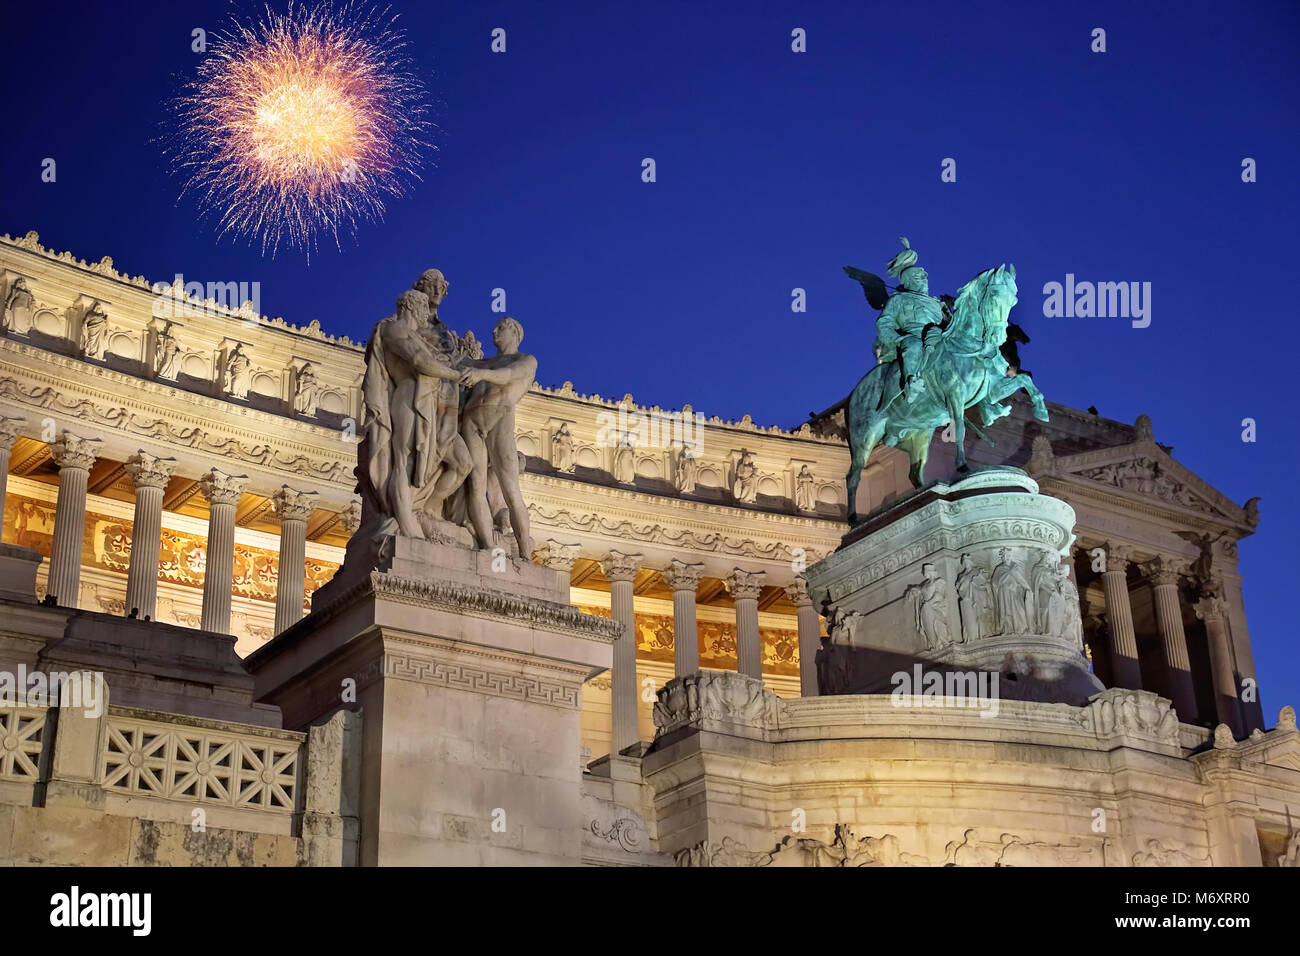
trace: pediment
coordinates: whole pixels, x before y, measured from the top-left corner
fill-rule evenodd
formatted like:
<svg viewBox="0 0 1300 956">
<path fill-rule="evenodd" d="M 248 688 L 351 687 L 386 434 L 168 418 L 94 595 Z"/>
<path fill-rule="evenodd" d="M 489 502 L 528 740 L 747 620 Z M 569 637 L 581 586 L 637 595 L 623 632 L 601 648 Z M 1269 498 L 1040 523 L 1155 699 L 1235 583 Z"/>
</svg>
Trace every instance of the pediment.
<svg viewBox="0 0 1300 956">
<path fill-rule="evenodd" d="M 1237 526 L 1250 533 L 1258 522 L 1257 514 L 1237 504 L 1170 456 L 1162 447 L 1152 440 L 1140 440 L 1132 443 L 1052 459 L 1048 473 L 1053 477 L 1138 503 L 1163 507 L 1173 512 L 1199 516 L 1212 522 Z"/>
</svg>

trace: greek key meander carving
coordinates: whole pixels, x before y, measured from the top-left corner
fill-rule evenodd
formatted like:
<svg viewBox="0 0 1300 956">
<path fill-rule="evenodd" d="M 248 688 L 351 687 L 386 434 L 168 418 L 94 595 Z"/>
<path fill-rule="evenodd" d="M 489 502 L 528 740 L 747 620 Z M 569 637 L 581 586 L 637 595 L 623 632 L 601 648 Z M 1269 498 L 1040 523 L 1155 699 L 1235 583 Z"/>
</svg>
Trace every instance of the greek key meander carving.
<svg viewBox="0 0 1300 956">
<path fill-rule="evenodd" d="M 371 660 L 362 671 L 357 686 L 365 687 L 382 677 L 502 697 L 532 703 L 540 703 L 572 710 L 579 709 L 581 696 L 578 682 L 567 683 L 497 670 L 484 666 L 473 666 L 463 662 L 439 660 L 419 655 L 385 651 L 382 656 Z"/>
</svg>

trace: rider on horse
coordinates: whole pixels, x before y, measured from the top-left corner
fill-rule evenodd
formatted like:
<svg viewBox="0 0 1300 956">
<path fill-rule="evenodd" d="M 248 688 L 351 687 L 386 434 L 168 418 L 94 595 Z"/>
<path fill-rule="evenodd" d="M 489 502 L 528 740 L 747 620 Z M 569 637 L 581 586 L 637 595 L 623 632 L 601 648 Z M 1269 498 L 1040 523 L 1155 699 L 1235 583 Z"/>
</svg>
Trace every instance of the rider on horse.
<svg viewBox="0 0 1300 956">
<path fill-rule="evenodd" d="M 929 295 L 928 272 L 916 264 L 918 257 L 906 237 L 899 237 L 905 249 L 888 263 L 888 273 L 899 280 L 898 292 L 890 297 L 877 321 L 877 337 L 874 350 L 878 362 L 882 364 L 897 359 L 900 365 L 901 383 L 905 399 L 910 403 L 925 387 L 919 376 L 926 327 L 942 325 L 944 317 L 941 301 Z"/>
</svg>

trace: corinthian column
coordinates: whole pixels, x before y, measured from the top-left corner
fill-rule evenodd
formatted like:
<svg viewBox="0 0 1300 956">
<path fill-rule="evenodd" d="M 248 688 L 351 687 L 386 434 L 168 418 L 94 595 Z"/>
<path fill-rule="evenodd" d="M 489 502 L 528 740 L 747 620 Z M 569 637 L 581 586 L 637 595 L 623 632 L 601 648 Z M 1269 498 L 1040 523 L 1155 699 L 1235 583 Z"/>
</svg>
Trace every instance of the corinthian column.
<svg viewBox="0 0 1300 956">
<path fill-rule="evenodd" d="M 162 505 L 164 490 L 171 478 L 176 462 L 175 458 L 161 459 L 141 451 L 128 459 L 123 467 L 134 481 L 136 493 L 133 520 L 133 527 L 125 605 L 128 615 L 133 609 L 139 618 L 153 618 L 156 614 L 157 579 L 161 534 Z"/>
<path fill-rule="evenodd" d="M 676 678 L 693 673 L 699 669 L 698 637 L 696 607 L 696 591 L 704 569 L 704 564 L 689 564 L 674 558 L 661 574 L 673 593 L 674 671 Z"/>
<path fill-rule="evenodd" d="M 1126 573 L 1128 566 L 1132 559 L 1132 550 L 1128 545 L 1108 543 L 1105 547 L 1105 570 L 1102 574 L 1107 616 L 1111 631 L 1112 676 L 1115 686 L 1132 689 L 1141 689 L 1142 681 Z"/>
<path fill-rule="evenodd" d="M 534 558 L 545 567 L 563 572 L 566 576 L 566 592 L 567 596 L 573 566 L 580 553 L 580 545 L 576 543 L 565 544 L 549 538 L 535 553 Z"/>
<path fill-rule="evenodd" d="M 11 451 L 25 423 L 25 419 L 0 417 L 0 517 L 2 517 L 7 489 L 7 480 L 9 468 Z"/>
<path fill-rule="evenodd" d="M 82 439 L 66 431 L 51 446 L 51 456 L 59 468 L 59 481 L 54 532 L 51 552 L 47 591 L 60 606 L 79 607 L 79 586 L 85 519 L 87 482 L 90 469 L 95 463 L 101 444 L 100 440 Z"/>
<path fill-rule="evenodd" d="M 205 571 L 200 626 L 204 630 L 230 634 L 231 599 L 232 595 L 235 516 L 236 508 L 248 479 L 247 476 L 231 476 L 214 468 L 199 481 L 200 489 L 210 503 L 207 543 L 207 561 Z"/>
<path fill-rule="evenodd" d="M 734 599 L 737 634 L 738 660 L 738 673 L 761 679 L 761 643 L 757 612 L 757 600 L 761 591 L 765 572 L 761 571 L 751 572 L 736 568 L 724 578 L 727 589 Z"/>
<path fill-rule="evenodd" d="M 602 571 L 611 584 L 611 618 L 623 625 L 623 632 L 614 643 L 611 676 L 613 754 L 618 754 L 639 741 L 638 720 L 638 693 L 636 663 L 636 639 L 633 590 L 635 578 L 643 557 L 639 554 L 631 555 L 611 551 L 601 563 Z"/>
<path fill-rule="evenodd" d="M 299 492 L 285 485 L 272 498 L 273 507 L 281 522 L 281 529 L 276 598 L 275 633 L 279 633 L 300 620 L 303 614 L 306 525 L 320 495 L 314 492 Z"/>
<path fill-rule="evenodd" d="M 1197 716 L 1194 687 L 1190 666 L 1178 590 L 1179 578 L 1187 572 L 1186 564 L 1167 557 L 1161 556 L 1143 566 L 1143 570 L 1152 586 L 1156 615 L 1162 642 L 1165 662 L 1170 684 L 1170 693 L 1176 711 L 1183 720 L 1190 722 Z"/>
<path fill-rule="evenodd" d="M 1227 605 L 1220 595 L 1217 581 L 1207 586 L 1207 592 L 1194 606 L 1197 617 L 1205 623 L 1214 686 L 1217 722 L 1228 725 L 1237 738 L 1244 736 L 1231 651 L 1226 628 Z"/>
<path fill-rule="evenodd" d="M 785 588 L 786 597 L 795 605 L 797 614 L 800 672 L 801 696 L 809 697 L 818 695 L 818 683 L 815 662 L 816 654 L 820 646 L 820 619 L 809 594 L 806 579 L 801 575 L 796 577 L 793 584 Z"/>
</svg>

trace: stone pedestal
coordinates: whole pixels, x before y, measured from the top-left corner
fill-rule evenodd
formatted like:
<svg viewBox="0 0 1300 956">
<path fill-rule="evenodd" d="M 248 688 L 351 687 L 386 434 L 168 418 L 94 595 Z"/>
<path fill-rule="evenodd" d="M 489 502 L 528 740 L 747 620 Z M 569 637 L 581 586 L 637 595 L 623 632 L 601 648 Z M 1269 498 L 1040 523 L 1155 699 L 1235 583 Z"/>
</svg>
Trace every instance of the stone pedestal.
<svg viewBox="0 0 1300 956">
<path fill-rule="evenodd" d="M 839 550 L 806 570 L 812 603 L 826 614 L 831 638 L 818 660 L 822 693 L 923 693 L 917 679 L 973 678 L 999 698 L 1082 703 L 1104 688 L 1088 670 L 1083 651 L 1078 594 L 1061 564 L 1073 539 L 1074 512 L 1065 502 L 1038 493 L 1038 484 L 1017 468 L 989 468 L 951 484 L 939 482 L 875 512 L 846 537 Z"/>
<path fill-rule="evenodd" d="M 363 865 L 547 865 L 579 863 L 582 849 L 579 709 L 582 682 L 610 666 L 617 624 L 584 614 L 569 605 L 564 572 L 464 548 L 390 536 L 374 542 L 355 541 L 338 576 L 313 596 L 313 611 L 246 659 L 261 700 L 280 706 L 287 728 L 302 729 L 341 709 L 361 709 L 362 720 L 359 862 Z"/>
</svg>

